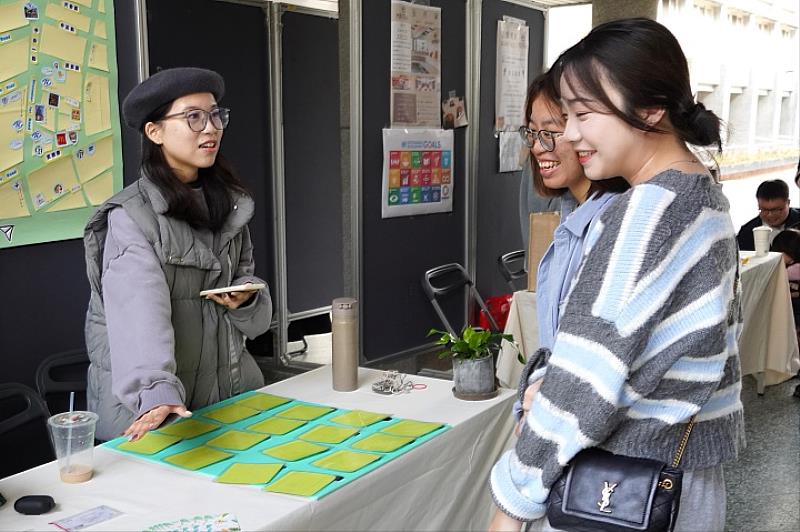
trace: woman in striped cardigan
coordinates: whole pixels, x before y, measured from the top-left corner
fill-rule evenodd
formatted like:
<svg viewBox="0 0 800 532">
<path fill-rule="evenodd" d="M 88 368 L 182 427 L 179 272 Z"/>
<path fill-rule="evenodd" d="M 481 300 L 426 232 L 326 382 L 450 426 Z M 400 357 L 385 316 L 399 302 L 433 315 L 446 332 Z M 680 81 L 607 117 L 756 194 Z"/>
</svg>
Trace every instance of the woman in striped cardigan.
<svg viewBox="0 0 800 532">
<path fill-rule="evenodd" d="M 721 463 L 735 459 L 744 439 L 737 335 L 740 327 L 736 277 L 738 262 L 735 234 L 721 188 L 686 145 L 721 146 L 719 118 L 692 99 L 687 62 L 677 40 L 665 27 L 649 19 L 628 19 L 601 24 L 559 58 L 555 67 L 560 74 L 560 96 L 568 118 L 564 138 L 572 143 L 587 176 L 594 181 L 622 175 L 632 186 L 600 218 L 588 234 L 584 259 L 565 305 L 552 351 L 542 351 L 528 363 L 520 386 L 543 379 L 526 417 L 516 448 L 503 455 L 491 472 L 491 490 L 497 509 L 491 530 L 518 530 L 522 521 L 535 521 L 532 529 L 550 530 L 544 514 L 550 489 L 572 457 L 583 449 L 597 446 L 613 453 L 671 462 L 688 420 L 695 414 L 695 425 L 681 463 L 685 473 L 677 529 L 722 530 L 725 522 L 725 490 Z"/>
</svg>

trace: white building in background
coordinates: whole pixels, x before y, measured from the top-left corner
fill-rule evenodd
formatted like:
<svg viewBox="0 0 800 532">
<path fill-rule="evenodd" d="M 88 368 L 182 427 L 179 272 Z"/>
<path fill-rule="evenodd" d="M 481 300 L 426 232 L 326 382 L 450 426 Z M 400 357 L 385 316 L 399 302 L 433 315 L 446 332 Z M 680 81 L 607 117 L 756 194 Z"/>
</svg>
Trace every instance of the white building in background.
<svg viewBox="0 0 800 532">
<path fill-rule="evenodd" d="M 800 24 L 800 2 L 796 0 L 659 0 L 657 20 L 669 28 L 679 40 L 689 61 L 692 81 L 697 100 L 716 113 L 727 125 L 728 135 L 721 162 L 724 179 L 740 173 L 797 165 L 800 149 L 800 44 L 798 32 Z M 547 25 L 546 61 L 550 66 L 560 52 L 581 38 L 591 28 L 591 4 L 549 9 Z"/>
</svg>

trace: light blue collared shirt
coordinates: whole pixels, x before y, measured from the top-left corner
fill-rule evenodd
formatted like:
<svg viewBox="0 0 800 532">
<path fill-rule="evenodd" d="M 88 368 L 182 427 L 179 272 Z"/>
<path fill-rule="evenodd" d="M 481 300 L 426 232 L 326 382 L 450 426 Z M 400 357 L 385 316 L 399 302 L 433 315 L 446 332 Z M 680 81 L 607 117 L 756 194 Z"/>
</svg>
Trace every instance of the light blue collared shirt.
<svg viewBox="0 0 800 532">
<path fill-rule="evenodd" d="M 583 256 L 584 241 L 591 223 L 603 213 L 613 202 L 618 194 L 607 192 L 600 195 L 596 192 L 579 206 L 574 198 L 568 191 L 561 199 L 561 222 L 555 231 L 553 241 L 545 253 L 538 267 L 536 297 L 539 332 L 539 346 L 552 349 L 558 327 L 562 304 L 569 293 Z"/>
</svg>

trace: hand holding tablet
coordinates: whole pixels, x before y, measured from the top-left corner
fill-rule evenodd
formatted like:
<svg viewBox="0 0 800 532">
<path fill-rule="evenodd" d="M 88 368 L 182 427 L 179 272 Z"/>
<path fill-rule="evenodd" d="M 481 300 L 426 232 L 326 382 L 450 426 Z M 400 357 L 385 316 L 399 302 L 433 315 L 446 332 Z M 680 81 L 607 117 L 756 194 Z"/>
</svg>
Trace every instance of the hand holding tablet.
<svg viewBox="0 0 800 532">
<path fill-rule="evenodd" d="M 228 294 L 234 292 L 243 292 L 256 291 L 265 288 L 265 284 L 261 283 L 247 283 L 242 285 L 237 285 L 206 290 L 201 291 L 199 295 L 201 296 Z"/>
</svg>

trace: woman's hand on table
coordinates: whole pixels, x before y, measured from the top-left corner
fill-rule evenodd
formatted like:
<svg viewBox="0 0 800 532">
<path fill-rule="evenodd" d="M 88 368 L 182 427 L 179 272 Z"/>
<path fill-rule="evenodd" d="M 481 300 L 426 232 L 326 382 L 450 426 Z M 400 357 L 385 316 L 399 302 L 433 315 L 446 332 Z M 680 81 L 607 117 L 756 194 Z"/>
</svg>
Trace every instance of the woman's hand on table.
<svg viewBox="0 0 800 532">
<path fill-rule="evenodd" d="M 488 528 L 489 532 L 506 532 L 508 531 L 517 532 L 521 531 L 522 523 L 510 517 L 500 510 L 496 508 L 495 513 Z"/>
<path fill-rule="evenodd" d="M 538 392 L 542 382 L 542 379 L 540 379 L 529 385 L 524 394 L 522 406 L 522 415 L 515 428 L 515 435 L 519 436 L 521 432 L 521 427 L 531 408 L 533 400 Z"/>
<path fill-rule="evenodd" d="M 237 309 L 238 308 L 249 300 L 258 289 L 252 290 L 231 292 L 220 294 L 210 294 L 205 297 L 210 300 L 231 310 Z"/>
<path fill-rule="evenodd" d="M 170 414 L 175 414 L 181 417 L 186 418 L 191 417 L 192 413 L 186 409 L 184 405 L 160 405 L 145 413 L 123 432 L 122 436 L 128 437 L 129 441 L 135 441 L 139 439 L 149 431 L 158 428 Z"/>
</svg>

